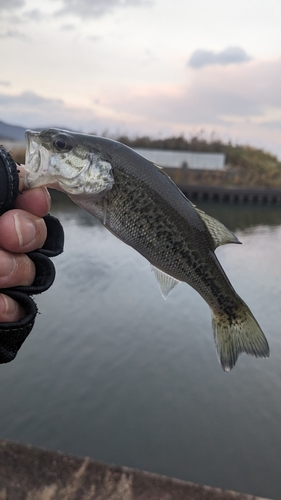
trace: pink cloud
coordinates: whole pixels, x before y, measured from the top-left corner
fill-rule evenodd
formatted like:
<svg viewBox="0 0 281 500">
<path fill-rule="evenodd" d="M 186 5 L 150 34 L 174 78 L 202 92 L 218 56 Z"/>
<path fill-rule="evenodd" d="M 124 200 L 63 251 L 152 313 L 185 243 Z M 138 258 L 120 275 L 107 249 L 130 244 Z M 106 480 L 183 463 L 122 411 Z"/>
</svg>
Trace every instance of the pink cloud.
<svg viewBox="0 0 281 500">
<path fill-rule="evenodd" d="M 159 86 L 123 88 L 112 90 L 107 89 L 103 96 L 103 101 L 114 111 L 122 114 L 129 113 L 139 119 L 144 118 L 159 122 L 177 125 L 197 125 L 201 124 L 226 125 L 237 120 L 249 120 L 259 117 L 261 121 L 267 117 L 270 108 L 277 110 L 281 107 L 281 59 L 271 61 L 251 62 L 242 66 L 214 67 L 210 66 L 197 71 L 189 71 L 187 75 L 187 81 L 185 85 L 177 86 Z"/>
<path fill-rule="evenodd" d="M 209 133 L 214 131 L 223 139 L 231 140 L 243 143 L 247 142 L 272 151 L 281 156 L 280 130 L 281 126 L 281 58 L 267 61 L 252 61 L 238 66 L 207 66 L 199 70 L 186 69 L 186 83 L 181 85 L 140 85 L 130 86 L 113 83 L 105 85 L 100 89 L 96 88 L 88 107 L 82 107 L 56 99 L 48 99 L 28 92 L 12 96 L 0 94 L 0 108 L 2 119 L 7 122 L 27 126 L 43 126 L 71 124 L 70 128 L 100 133 L 106 130 L 112 135 L 121 133 L 159 135 L 195 133 L 202 129 Z"/>
</svg>

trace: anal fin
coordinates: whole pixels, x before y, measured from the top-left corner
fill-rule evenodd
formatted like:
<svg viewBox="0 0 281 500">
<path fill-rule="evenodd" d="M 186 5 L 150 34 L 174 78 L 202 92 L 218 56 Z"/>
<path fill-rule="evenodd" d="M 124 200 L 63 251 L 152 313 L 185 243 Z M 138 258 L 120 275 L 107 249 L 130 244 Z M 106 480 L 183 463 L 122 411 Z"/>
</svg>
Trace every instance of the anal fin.
<svg viewBox="0 0 281 500">
<path fill-rule="evenodd" d="M 155 266 L 151 265 L 151 268 L 157 280 L 160 287 L 160 290 L 162 295 L 165 300 L 173 288 L 179 283 L 181 283 L 182 282 L 178 280 L 169 275 L 155 267 Z"/>
</svg>

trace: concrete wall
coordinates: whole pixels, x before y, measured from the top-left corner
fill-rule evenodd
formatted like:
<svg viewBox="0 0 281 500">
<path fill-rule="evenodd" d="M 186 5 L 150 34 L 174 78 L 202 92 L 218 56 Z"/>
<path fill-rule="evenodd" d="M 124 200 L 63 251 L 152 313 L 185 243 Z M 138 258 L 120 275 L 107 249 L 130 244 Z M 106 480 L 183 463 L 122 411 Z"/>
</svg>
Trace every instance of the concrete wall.
<svg viewBox="0 0 281 500">
<path fill-rule="evenodd" d="M 222 153 L 207 153 L 184 151 L 178 151 L 154 149 L 142 148 L 134 148 L 135 151 L 149 160 L 163 167 L 180 168 L 184 165 L 188 168 L 194 169 L 223 170 L 225 163 L 225 155 Z"/>
<path fill-rule="evenodd" d="M 281 205 L 281 190 L 245 188 L 227 188 L 221 187 L 199 186 L 193 186 L 179 185 L 178 186 L 182 191 L 186 197 L 193 201 L 207 201 L 228 203 L 245 204 L 268 205 Z"/>
<path fill-rule="evenodd" d="M 139 471 L 124 467 L 117 467 L 96 462 L 88 458 L 80 458 L 67 455 L 58 452 L 48 451 L 25 445 L 0 440 L 0 500 L 266 500 L 259 497 L 232 492 L 195 484 L 146 472 Z"/>
</svg>

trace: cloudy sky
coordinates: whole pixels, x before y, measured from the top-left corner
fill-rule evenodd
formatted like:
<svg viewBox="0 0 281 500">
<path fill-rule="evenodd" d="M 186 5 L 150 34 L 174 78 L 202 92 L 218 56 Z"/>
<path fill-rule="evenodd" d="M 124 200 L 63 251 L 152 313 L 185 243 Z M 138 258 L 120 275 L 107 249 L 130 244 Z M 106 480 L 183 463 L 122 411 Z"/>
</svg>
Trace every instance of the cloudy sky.
<svg viewBox="0 0 281 500">
<path fill-rule="evenodd" d="M 1 53 L 0 90 L 0 119 L 9 123 L 28 127 L 55 126 L 111 135 L 126 133 L 131 136 L 138 134 L 149 134 L 156 137 L 182 133 L 188 137 L 203 130 L 207 137 L 214 133 L 221 138 L 262 147 L 281 156 L 281 0 L 43 0 L 0 0 L 0 47 Z"/>
</svg>

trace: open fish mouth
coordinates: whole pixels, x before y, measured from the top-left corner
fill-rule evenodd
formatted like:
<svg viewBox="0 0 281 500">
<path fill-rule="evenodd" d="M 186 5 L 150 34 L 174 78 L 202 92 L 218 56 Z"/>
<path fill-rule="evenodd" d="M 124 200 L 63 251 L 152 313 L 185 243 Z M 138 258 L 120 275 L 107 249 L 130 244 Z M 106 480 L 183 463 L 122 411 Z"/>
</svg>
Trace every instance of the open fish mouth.
<svg viewBox="0 0 281 500">
<path fill-rule="evenodd" d="M 42 144 L 39 137 L 39 132 L 35 132 L 27 130 L 25 134 L 26 140 L 26 145 L 25 168 L 27 173 L 25 183 L 28 188 L 38 187 L 44 185 L 46 182 L 46 175 L 48 174 L 48 170 L 50 162 L 50 152 Z"/>
<path fill-rule="evenodd" d="M 26 131 L 25 135 L 27 144 L 26 147 L 26 153 L 25 164 L 29 166 L 29 168 L 33 169 L 38 170 L 39 166 L 38 157 L 39 148 L 40 144 L 39 143 L 36 139 L 37 135 L 36 134 L 29 131 Z"/>
</svg>

